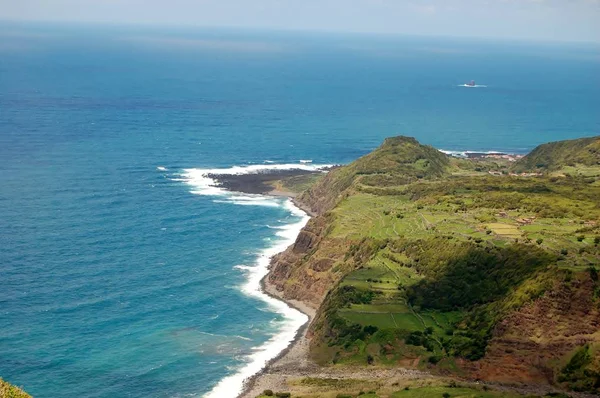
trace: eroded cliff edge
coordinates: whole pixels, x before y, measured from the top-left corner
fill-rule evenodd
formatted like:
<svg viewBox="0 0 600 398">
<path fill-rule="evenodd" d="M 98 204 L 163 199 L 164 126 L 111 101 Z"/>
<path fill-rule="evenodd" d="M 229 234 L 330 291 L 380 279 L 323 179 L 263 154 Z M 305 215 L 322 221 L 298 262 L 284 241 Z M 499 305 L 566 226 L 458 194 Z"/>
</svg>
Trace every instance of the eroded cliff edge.
<svg viewBox="0 0 600 398">
<path fill-rule="evenodd" d="M 272 259 L 268 281 L 287 299 L 300 300 L 319 311 L 310 328 L 312 358 L 322 365 L 333 364 L 353 366 L 412 367 L 444 375 L 508 383 L 550 384 L 563 388 L 594 393 L 600 388 L 600 308 L 598 275 L 600 232 L 600 175 L 594 167 L 600 155 L 588 149 L 600 142 L 600 137 L 559 145 L 557 151 L 571 151 L 570 160 L 574 149 L 584 146 L 586 163 L 562 165 L 563 169 L 583 171 L 580 175 L 556 175 L 557 161 L 547 174 L 536 162 L 535 177 L 517 177 L 509 170 L 532 163 L 527 157 L 516 166 L 490 161 L 455 160 L 406 136 L 387 139 L 379 149 L 347 166 L 332 171 L 297 199 L 314 214 L 293 245 Z"/>
</svg>

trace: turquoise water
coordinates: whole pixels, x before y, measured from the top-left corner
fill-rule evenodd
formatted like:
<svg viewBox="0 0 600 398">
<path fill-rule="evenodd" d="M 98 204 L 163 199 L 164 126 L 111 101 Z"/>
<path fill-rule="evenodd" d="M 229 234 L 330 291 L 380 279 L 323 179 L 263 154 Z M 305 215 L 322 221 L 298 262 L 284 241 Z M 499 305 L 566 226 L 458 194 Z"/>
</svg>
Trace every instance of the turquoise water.
<svg viewBox="0 0 600 398">
<path fill-rule="evenodd" d="M 217 31 L 157 31 L 139 28 L 98 28 L 4 25 L 0 36 L 0 376 L 26 388 L 37 397 L 56 397 L 65 392 L 83 397 L 144 397 L 203 396 L 225 377 L 233 375 L 285 339 L 296 316 L 255 294 L 247 281 L 259 275 L 269 251 L 288 242 L 304 219 L 281 199 L 254 198 L 211 191 L 201 178 L 202 170 L 253 165 L 299 164 L 300 160 L 312 160 L 313 164 L 346 163 L 374 148 L 388 135 L 405 134 L 444 150 L 494 150 L 524 153 L 541 142 L 600 134 L 600 49 L 584 45 L 523 44 L 459 40 Z M 458 87 L 472 79 L 486 88 Z"/>
</svg>

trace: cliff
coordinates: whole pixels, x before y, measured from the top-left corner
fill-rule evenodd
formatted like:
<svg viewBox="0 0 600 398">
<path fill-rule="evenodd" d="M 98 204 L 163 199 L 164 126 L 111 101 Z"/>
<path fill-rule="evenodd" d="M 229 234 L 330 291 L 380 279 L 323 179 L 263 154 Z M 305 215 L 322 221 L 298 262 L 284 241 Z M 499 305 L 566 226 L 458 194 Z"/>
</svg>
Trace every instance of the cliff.
<svg viewBox="0 0 600 398">
<path fill-rule="evenodd" d="M 345 275 L 359 264 L 360 260 L 349 262 L 346 254 L 348 245 L 353 244 L 346 239 L 338 239 L 329 235 L 335 217 L 325 214 L 334 208 L 337 203 L 365 185 L 377 185 L 383 180 L 394 183 L 438 178 L 448 174 L 449 157 L 432 147 L 419 144 L 417 140 L 411 137 L 398 136 L 386 139 L 382 145 L 374 151 L 347 166 L 334 169 L 301 195 L 298 200 L 301 204 L 316 215 L 300 233 L 294 245 L 273 259 L 268 281 L 285 294 L 286 298 L 302 300 L 317 308 L 331 288 Z"/>
<path fill-rule="evenodd" d="M 349 165 L 332 171 L 299 197 L 316 215 L 299 235 L 294 245 L 273 259 L 268 280 L 287 298 L 301 300 L 319 310 L 310 327 L 312 359 L 324 366 L 411 367 L 442 375 L 495 382 L 552 385 L 567 389 L 600 393 L 600 286 L 597 267 L 600 262 L 600 187 L 597 177 L 570 179 L 541 176 L 537 177 L 492 176 L 485 172 L 476 173 L 466 162 L 455 162 L 436 150 L 405 136 L 387 139 L 380 148 Z M 596 138 L 578 143 L 585 153 L 593 153 Z M 571 145 L 552 143 L 554 154 Z M 533 153 L 527 162 L 535 162 L 546 149 Z"/>
</svg>

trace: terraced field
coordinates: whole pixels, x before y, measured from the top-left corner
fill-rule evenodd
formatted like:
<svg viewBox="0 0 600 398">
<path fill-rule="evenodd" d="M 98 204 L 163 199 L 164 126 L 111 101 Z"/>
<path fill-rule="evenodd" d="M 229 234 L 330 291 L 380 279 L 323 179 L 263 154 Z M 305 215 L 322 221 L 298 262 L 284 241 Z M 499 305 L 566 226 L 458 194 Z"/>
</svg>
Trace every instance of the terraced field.
<svg viewBox="0 0 600 398">
<path fill-rule="evenodd" d="M 403 196 L 382 196 L 365 193 L 358 193 L 344 200 L 333 212 L 336 217 L 331 236 L 352 239 L 362 238 L 366 236 L 377 239 L 392 239 L 400 237 L 425 238 L 441 234 L 450 235 L 463 240 L 487 241 L 499 245 L 517 241 L 535 242 L 542 247 L 551 249 L 558 252 L 565 248 L 577 251 L 586 246 L 595 243 L 597 226 L 593 220 L 597 215 L 598 209 L 592 207 L 586 208 L 587 203 L 574 200 L 568 203 L 568 208 L 575 209 L 575 214 L 569 214 L 565 211 L 564 217 L 540 217 L 526 208 L 506 211 L 493 207 L 486 207 L 484 202 L 468 211 L 460 211 L 458 206 L 448 199 L 439 199 L 434 203 L 424 205 L 417 201 L 412 201 Z M 593 231 L 587 233 L 579 232 L 587 227 Z M 581 209 L 581 216 L 577 216 L 577 209 Z"/>
<path fill-rule="evenodd" d="M 338 314 L 350 324 L 356 324 L 365 327 L 375 327 L 380 330 L 392 330 L 397 333 L 409 334 L 413 332 L 428 333 L 434 340 L 438 341 L 445 336 L 447 331 L 454 329 L 454 324 L 462 318 L 463 313 L 459 311 L 443 312 L 428 310 L 420 310 L 412 307 L 408 302 L 406 294 L 406 289 L 424 279 L 413 268 L 403 265 L 403 260 L 408 262 L 408 258 L 393 253 L 385 248 L 362 268 L 347 275 L 340 284 L 344 286 L 351 286 L 377 292 L 376 298 L 369 304 L 352 304 L 346 308 L 339 309 Z M 433 350 L 437 353 L 441 352 L 441 342 Z M 357 359 L 350 357 L 346 362 L 353 362 Z M 363 351 L 356 353 L 362 355 Z"/>
<path fill-rule="evenodd" d="M 367 361 L 393 364 L 408 358 L 422 358 L 417 367 L 425 367 L 428 362 L 437 364 L 438 368 L 457 372 L 453 357 L 457 351 L 470 356 L 468 347 L 484 347 L 486 329 L 475 327 L 472 309 L 480 302 L 470 300 L 469 289 L 476 289 L 483 295 L 493 290 L 498 280 L 489 277 L 488 270 L 498 266 L 506 256 L 513 256 L 512 248 L 521 245 L 524 254 L 538 248 L 557 255 L 559 269 L 584 271 L 598 262 L 597 246 L 600 212 L 595 198 L 571 195 L 572 190 L 561 187 L 560 195 L 544 187 L 547 181 L 518 178 L 503 181 L 504 176 L 452 179 L 450 183 L 423 181 L 401 187 L 388 186 L 375 194 L 359 188 L 343 200 L 332 210 L 329 237 L 342 241 L 362 242 L 369 238 L 378 247 L 368 261 L 342 278 L 339 287 L 352 287 L 364 292 L 375 292 L 369 304 L 353 302 L 337 309 L 336 313 L 351 330 L 364 329 L 356 342 L 346 341 L 335 363 L 363 364 Z M 532 282 L 531 286 L 515 293 L 506 303 L 518 308 L 541 288 L 542 283 Z M 498 249 L 506 251 L 486 267 L 482 266 L 486 254 Z M 435 299 L 428 294 L 445 288 L 452 297 L 439 296 Z M 501 282 L 510 285 L 515 274 L 508 270 Z M 427 262 L 419 264 L 420 250 L 427 250 Z M 452 276 L 454 262 L 464 265 Z M 436 256 L 437 247 L 429 247 L 432 241 L 439 245 L 440 256 Z M 488 182 L 496 184 L 490 188 Z M 475 271 L 478 276 L 472 280 Z M 464 260 L 472 255 L 472 260 Z"/>
</svg>

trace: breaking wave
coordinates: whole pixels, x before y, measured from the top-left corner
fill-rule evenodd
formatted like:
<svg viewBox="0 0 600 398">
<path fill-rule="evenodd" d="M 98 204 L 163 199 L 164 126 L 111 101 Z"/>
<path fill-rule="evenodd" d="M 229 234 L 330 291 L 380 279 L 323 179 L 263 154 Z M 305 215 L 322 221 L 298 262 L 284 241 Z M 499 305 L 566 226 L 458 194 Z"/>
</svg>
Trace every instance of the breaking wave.
<svg viewBox="0 0 600 398">
<path fill-rule="evenodd" d="M 268 267 L 271 257 L 284 250 L 294 242 L 300 231 L 306 224 L 310 217 L 300 209 L 296 207 L 290 199 L 260 195 L 251 195 L 228 191 L 218 186 L 218 182 L 208 176 L 213 175 L 236 175 L 295 169 L 317 171 L 331 166 L 304 164 L 277 164 L 238 166 L 225 169 L 186 169 L 172 180 L 187 183 L 191 188 L 191 193 L 201 195 L 214 196 L 213 202 L 241 205 L 282 207 L 296 220 L 289 224 L 269 228 L 275 231 L 271 245 L 260 252 L 252 265 L 238 265 L 233 267 L 246 274 L 246 282 L 239 287 L 244 294 L 257 298 L 266 303 L 270 311 L 282 315 L 283 321 L 273 321 L 278 330 L 267 342 L 253 349 L 251 354 L 244 357 L 245 362 L 240 368 L 231 369 L 234 373 L 222 379 L 204 398 L 212 398 L 237 397 L 243 390 L 244 384 L 248 379 L 262 370 L 268 363 L 293 342 L 299 329 L 308 321 L 308 316 L 290 307 L 284 302 L 265 294 L 262 290 L 260 282 L 268 274 Z"/>
<path fill-rule="evenodd" d="M 300 163 L 298 164 L 264 164 L 258 165 L 236 166 L 229 168 L 202 169 L 198 168 L 186 169 L 171 180 L 184 182 L 192 187 L 192 193 L 202 195 L 215 196 L 220 198 L 213 201 L 220 203 L 230 203 L 238 205 L 255 206 L 264 206 L 275 207 L 280 206 L 281 201 L 269 196 L 261 195 L 246 194 L 229 191 L 221 187 L 216 179 L 209 177 L 212 175 L 237 175 L 254 174 L 293 170 L 316 171 L 323 171 L 334 165 L 323 165 Z"/>
</svg>

